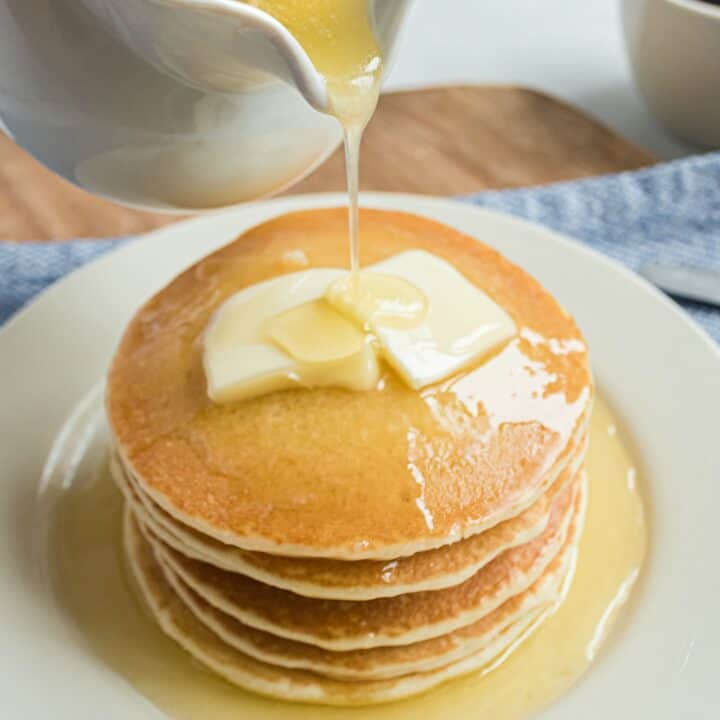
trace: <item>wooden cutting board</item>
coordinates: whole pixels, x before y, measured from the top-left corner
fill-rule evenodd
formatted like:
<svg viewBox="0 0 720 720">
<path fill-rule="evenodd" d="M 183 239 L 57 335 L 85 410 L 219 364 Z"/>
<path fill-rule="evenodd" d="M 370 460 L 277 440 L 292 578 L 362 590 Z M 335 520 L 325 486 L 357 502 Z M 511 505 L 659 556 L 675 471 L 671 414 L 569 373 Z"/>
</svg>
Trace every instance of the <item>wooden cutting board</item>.
<svg viewBox="0 0 720 720">
<path fill-rule="evenodd" d="M 453 86 L 384 94 L 364 140 L 361 173 L 362 189 L 446 195 L 456 195 L 480 190 L 527 186 L 639 168 L 654 163 L 654 158 L 581 112 L 553 98 L 528 89 L 513 87 Z M 0 240 L 54 240 L 135 234 L 175 221 L 180 218 L 128 209 L 91 196 L 52 174 L 0 133 Z M 337 151 L 324 165 L 290 191 L 294 194 L 344 189 L 343 155 Z"/>
</svg>

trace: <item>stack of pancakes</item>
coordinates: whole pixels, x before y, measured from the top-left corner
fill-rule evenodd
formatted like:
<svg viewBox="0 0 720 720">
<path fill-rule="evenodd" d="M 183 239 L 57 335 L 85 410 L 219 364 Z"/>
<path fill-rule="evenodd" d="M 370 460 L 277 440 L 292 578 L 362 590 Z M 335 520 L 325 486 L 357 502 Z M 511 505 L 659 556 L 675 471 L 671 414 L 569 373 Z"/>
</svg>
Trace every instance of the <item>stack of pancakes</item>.
<svg viewBox="0 0 720 720">
<path fill-rule="evenodd" d="M 485 667 L 521 642 L 557 606 L 572 575 L 586 494 L 583 470 L 593 389 L 585 346 L 574 322 L 539 284 L 492 249 L 453 230 L 418 217 L 379 211 L 363 212 L 363 265 L 417 247 L 450 261 L 513 317 L 519 334 L 476 366 L 421 393 L 408 388 L 387 368 L 377 391 L 353 392 L 330 388 L 279 392 L 231 405 L 215 405 L 208 399 L 202 367 L 202 334 L 214 310 L 234 291 L 276 275 L 312 267 L 339 267 L 344 263 L 345 213 L 335 209 L 292 214 L 259 226 L 182 274 L 139 310 L 126 332 L 109 373 L 107 404 L 113 439 L 113 475 L 126 498 L 125 549 L 139 589 L 161 627 L 197 659 L 233 683 L 271 696 L 300 701 L 345 704 L 387 701 L 417 693 L 452 677 Z"/>
</svg>

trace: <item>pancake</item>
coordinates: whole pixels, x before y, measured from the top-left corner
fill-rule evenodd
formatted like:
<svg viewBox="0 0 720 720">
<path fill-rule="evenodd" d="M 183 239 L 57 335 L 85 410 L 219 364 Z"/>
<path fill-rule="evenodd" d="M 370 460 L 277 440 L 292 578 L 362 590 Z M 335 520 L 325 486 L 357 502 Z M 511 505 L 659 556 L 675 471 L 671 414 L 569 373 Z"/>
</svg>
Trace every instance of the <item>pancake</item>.
<svg viewBox="0 0 720 720">
<path fill-rule="evenodd" d="M 539 535 L 547 526 L 553 498 L 577 473 L 585 454 L 585 440 L 569 465 L 548 491 L 527 510 L 485 532 L 450 545 L 392 561 L 339 561 L 326 559 L 290 558 L 246 551 L 220 543 L 181 524 L 157 505 L 125 474 L 115 458 L 110 459 L 112 474 L 140 522 L 162 541 L 181 554 L 232 572 L 237 572 L 263 583 L 309 597 L 348 600 L 367 600 L 421 591 L 441 589 L 462 583 L 504 551 L 530 541 Z"/>
<path fill-rule="evenodd" d="M 404 698 L 427 690 L 451 678 L 484 668 L 485 673 L 493 669 L 492 660 L 516 647 L 554 610 L 561 601 L 572 577 L 574 555 L 582 526 L 584 507 L 575 516 L 565 548 L 570 548 L 569 567 L 561 597 L 551 606 L 536 617 L 518 621 L 499 631 L 495 639 L 478 652 L 439 668 L 382 680 L 349 682 L 328 678 L 316 673 L 295 669 L 282 668 L 257 660 L 226 643 L 199 620 L 172 588 L 149 545 L 127 509 L 125 515 L 124 538 L 127 557 L 143 597 L 163 630 L 202 663 L 233 684 L 270 697 L 291 701 L 335 705 L 355 705 L 384 702 Z"/>
<path fill-rule="evenodd" d="M 512 626 L 513 630 L 510 635 L 503 635 L 508 639 L 516 637 L 515 631 L 520 632 L 537 618 L 544 608 L 557 601 L 572 564 L 570 560 L 574 554 L 574 544 L 568 540 L 562 550 L 539 579 L 527 590 L 511 598 L 479 621 L 441 637 L 404 646 L 394 646 L 344 652 L 331 651 L 278 637 L 246 626 L 206 602 L 176 575 L 164 567 L 166 578 L 179 597 L 206 626 L 231 646 L 258 660 L 282 667 L 309 670 L 330 677 L 346 680 L 380 679 L 435 669 L 477 653 L 494 645 L 497 638 Z"/>
<path fill-rule="evenodd" d="M 580 497 L 580 478 L 562 491 L 555 500 L 546 530 L 533 541 L 505 552 L 463 583 L 443 590 L 421 592 L 363 602 L 310 599 L 265 585 L 239 574 L 231 573 L 202 562 L 185 557 L 163 543 L 146 528 L 142 528 L 154 550 L 159 564 L 174 573 L 207 602 L 246 625 L 285 638 L 314 645 L 330 650 L 342 651 L 394 645 L 405 645 L 443 635 L 478 621 L 514 595 L 527 589 L 542 575 L 563 546 Z"/>
<path fill-rule="evenodd" d="M 571 443 L 581 437 L 592 399 L 592 383 L 584 342 L 574 322 L 536 281 L 492 249 L 461 233 L 423 218 L 392 212 L 366 210 L 362 212 L 364 266 L 409 249 L 423 249 L 447 260 L 505 309 L 520 330 L 517 336 L 474 367 L 421 393 L 409 389 L 386 367 L 379 390 L 355 392 L 329 388 L 278 392 L 231 405 L 215 405 L 208 399 L 201 359 L 202 333 L 215 309 L 236 290 L 297 268 L 298 250 L 305 254 L 308 267 L 344 267 L 346 220 L 343 208 L 293 213 L 260 225 L 180 275 L 137 313 L 122 339 L 108 376 L 107 409 L 113 437 L 124 467 L 147 496 L 180 523 L 225 544 L 252 551 L 313 558 L 396 560 L 473 536 L 517 515 L 535 503 L 569 463 Z"/>
</svg>

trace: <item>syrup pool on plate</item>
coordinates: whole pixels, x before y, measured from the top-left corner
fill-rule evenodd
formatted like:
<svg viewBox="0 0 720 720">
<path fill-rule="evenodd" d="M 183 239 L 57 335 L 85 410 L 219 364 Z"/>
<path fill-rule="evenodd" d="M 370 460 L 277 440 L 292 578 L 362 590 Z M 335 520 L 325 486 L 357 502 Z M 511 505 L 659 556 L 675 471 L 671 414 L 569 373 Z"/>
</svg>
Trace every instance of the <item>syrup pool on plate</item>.
<svg viewBox="0 0 720 720">
<path fill-rule="evenodd" d="M 269 720 L 336 719 L 401 720 L 491 717 L 495 720 L 521 720 L 562 695 L 585 672 L 605 642 L 639 575 L 646 546 L 646 523 L 636 465 L 609 405 L 599 396 L 593 412 L 587 467 L 589 478 L 589 501 L 575 574 L 557 611 L 509 655 L 501 656 L 480 671 L 449 683 L 418 697 L 381 706 L 352 709 L 300 705 L 269 700 L 230 685 L 199 666 L 177 644 L 164 635 L 138 599 L 123 558 L 121 543 L 122 496 L 110 479 L 106 462 L 68 463 L 70 455 L 77 462 L 77 446 L 59 447 L 55 454 L 58 468 L 71 468 L 53 484 L 62 487 L 49 540 L 49 560 L 58 599 L 97 658 L 168 715 L 179 720 L 235 720 L 239 717 Z M 93 426 L 77 426 L 74 438 L 91 437 Z M 97 430 L 91 449 L 104 448 L 107 439 Z"/>
</svg>

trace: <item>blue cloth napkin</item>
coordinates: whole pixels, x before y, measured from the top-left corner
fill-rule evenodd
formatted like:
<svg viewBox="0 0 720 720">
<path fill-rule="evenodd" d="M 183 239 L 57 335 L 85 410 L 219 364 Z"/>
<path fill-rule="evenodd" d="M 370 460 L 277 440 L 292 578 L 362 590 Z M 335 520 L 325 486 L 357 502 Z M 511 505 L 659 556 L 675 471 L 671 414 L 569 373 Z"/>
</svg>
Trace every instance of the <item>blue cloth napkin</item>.
<svg viewBox="0 0 720 720">
<path fill-rule="evenodd" d="M 526 189 L 485 192 L 459 200 L 532 220 L 584 242 L 634 269 L 648 261 L 720 268 L 720 153 L 710 153 L 655 166 L 644 170 Z M 0 324 L 39 291 L 73 269 L 114 248 L 125 240 L 84 240 L 65 243 L 0 243 Z M 682 302 L 683 307 L 720 343 L 720 310 L 699 303 Z"/>
</svg>

